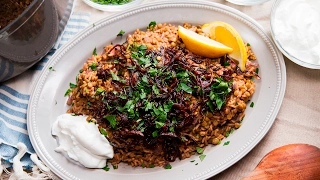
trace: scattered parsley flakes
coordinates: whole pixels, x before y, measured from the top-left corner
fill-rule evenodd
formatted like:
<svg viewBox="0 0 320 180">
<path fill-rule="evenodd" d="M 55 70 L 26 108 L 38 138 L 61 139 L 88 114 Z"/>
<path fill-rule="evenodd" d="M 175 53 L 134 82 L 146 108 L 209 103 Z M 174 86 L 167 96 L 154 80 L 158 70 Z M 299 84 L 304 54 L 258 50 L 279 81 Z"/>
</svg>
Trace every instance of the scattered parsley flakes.
<svg viewBox="0 0 320 180">
<path fill-rule="evenodd" d="M 158 135 L 158 131 L 154 131 L 152 134 L 153 137 L 157 137 Z"/>
<path fill-rule="evenodd" d="M 57 101 L 55 101 L 55 105 L 57 105 Z"/>
<path fill-rule="evenodd" d="M 257 75 L 259 72 L 259 68 L 256 68 L 256 71 L 255 71 Z"/>
<path fill-rule="evenodd" d="M 99 129 L 101 134 L 105 136 L 107 136 L 107 131 L 103 128 L 101 128 Z"/>
<path fill-rule="evenodd" d="M 199 147 L 196 147 L 196 150 L 198 154 L 202 154 L 204 151 L 204 149 Z"/>
<path fill-rule="evenodd" d="M 51 71 L 55 71 L 56 70 L 52 68 L 54 67 L 49 67 L 50 72 Z"/>
<path fill-rule="evenodd" d="M 93 51 L 92 55 L 96 55 L 95 56 L 97 55 L 96 48 L 96 46 Z"/>
<path fill-rule="evenodd" d="M 153 30 L 156 25 L 156 21 L 151 21 L 148 26 L 147 28 L 151 30 Z"/>
<path fill-rule="evenodd" d="M 101 88 L 98 88 L 96 91 L 96 95 L 98 95 L 104 92 L 105 92 L 105 90 Z"/>
<path fill-rule="evenodd" d="M 108 120 L 112 128 L 115 129 L 117 124 L 116 116 L 114 115 L 107 115 L 103 117 L 103 118 Z"/>
<path fill-rule="evenodd" d="M 199 157 L 202 162 L 206 156 L 205 154 L 201 154 Z"/>
<path fill-rule="evenodd" d="M 247 46 L 251 46 L 248 42 L 247 45 Z"/>
<path fill-rule="evenodd" d="M 172 169 L 172 166 L 170 164 L 166 164 L 168 165 L 164 166 L 164 169 Z"/>
<path fill-rule="evenodd" d="M 80 68 L 79 73 L 82 73 L 83 71 L 83 69 L 81 69 Z"/>
<path fill-rule="evenodd" d="M 191 160 L 190 162 L 195 162 L 195 160 Z"/>
<path fill-rule="evenodd" d="M 192 94 L 192 88 L 187 85 L 184 83 L 180 83 L 179 85 L 183 91 L 185 91 L 187 93 Z"/>
<path fill-rule="evenodd" d="M 77 85 L 70 82 L 69 85 L 71 89 L 78 87 L 77 86 Z"/>
<path fill-rule="evenodd" d="M 255 107 L 254 106 L 254 102 L 251 102 L 250 105 L 251 108 Z"/>
<path fill-rule="evenodd" d="M 223 65 L 224 66 L 229 66 L 231 64 L 229 62 L 225 61 Z"/>
<path fill-rule="evenodd" d="M 117 36 L 121 36 L 122 37 L 125 33 L 125 31 L 121 30 L 120 31 L 117 35 Z"/>
<path fill-rule="evenodd" d="M 156 166 L 154 164 L 150 164 L 149 167 L 150 168 L 154 168 Z"/>
<path fill-rule="evenodd" d="M 113 165 L 113 169 L 118 169 L 118 165 Z"/>
<path fill-rule="evenodd" d="M 67 90 L 64 95 L 65 97 L 71 93 L 73 91 L 71 89 L 67 89 Z"/>
<path fill-rule="evenodd" d="M 223 146 L 229 145 L 230 141 L 225 141 L 227 142 L 224 142 Z"/>
<path fill-rule="evenodd" d="M 89 67 L 91 70 L 96 71 L 97 70 L 97 66 L 96 62 L 93 62 Z"/>
<path fill-rule="evenodd" d="M 108 171 L 111 169 L 107 166 L 109 165 L 106 165 L 103 169 L 102 167 L 103 170 Z"/>
<path fill-rule="evenodd" d="M 198 165 L 198 163 L 197 163 L 194 165 Z"/>
<path fill-rule="evenodd" d="M 154 93 L 154 94 L 159 95 L 160 93 L 160 91 L 156 85 L 154 84 L 152 87 L 152 89 Z"/>
</svg>

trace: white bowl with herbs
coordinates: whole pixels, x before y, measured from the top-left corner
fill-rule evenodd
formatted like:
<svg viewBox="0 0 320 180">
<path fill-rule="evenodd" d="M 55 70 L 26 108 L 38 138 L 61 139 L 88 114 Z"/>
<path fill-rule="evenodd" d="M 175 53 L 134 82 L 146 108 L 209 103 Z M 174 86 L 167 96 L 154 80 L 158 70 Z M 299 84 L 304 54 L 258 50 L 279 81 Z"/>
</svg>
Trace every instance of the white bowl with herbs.
<svg viewBox="0 0 320 180">
<path fill-rule="evenodd" d="M 114 12 L 121 11 L 139 4 L 144 0 L 83 0 L 86 4 L 94 8 L 99 10 L 104 11 Z"/>
</svg>

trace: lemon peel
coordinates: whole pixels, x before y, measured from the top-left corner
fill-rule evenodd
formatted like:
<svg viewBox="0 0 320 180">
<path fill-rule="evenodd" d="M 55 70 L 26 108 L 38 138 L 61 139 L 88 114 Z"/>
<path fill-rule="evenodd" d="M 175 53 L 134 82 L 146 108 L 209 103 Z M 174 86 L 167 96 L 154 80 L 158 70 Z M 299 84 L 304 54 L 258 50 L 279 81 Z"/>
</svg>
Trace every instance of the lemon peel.
<svg viewBox="0 0 320 180">
<path fill-rule="evenodd" d="M 186 29 L 181 26 L 178 26 L 178 34 L 180 38 L 181 38 L 187 49 L 191 51 L 193 53 L 204 57 L 213 58 L 217 58 L 222 56 L 228 53 L 232 52 L 233 49 L 207 37 L 200 35 L 190 30 Z"/>
<path fill-rule="evenodd" d="M 210 23 L 202 25 L 202 30 L 204 33 L 208 33 L 210 38 L 232 48 L 233 50 L 229 55 L 231 58 L 236 60 L 240 63 L 238 65 L 243 72 L 246 68 L 246 63 L 248 58 L 247 53 L 247 49 L 242 38 L 235 28 L 231 26 L 231 25 L 224 22 L 219 21 L 215 21 Z"/>
</svg>

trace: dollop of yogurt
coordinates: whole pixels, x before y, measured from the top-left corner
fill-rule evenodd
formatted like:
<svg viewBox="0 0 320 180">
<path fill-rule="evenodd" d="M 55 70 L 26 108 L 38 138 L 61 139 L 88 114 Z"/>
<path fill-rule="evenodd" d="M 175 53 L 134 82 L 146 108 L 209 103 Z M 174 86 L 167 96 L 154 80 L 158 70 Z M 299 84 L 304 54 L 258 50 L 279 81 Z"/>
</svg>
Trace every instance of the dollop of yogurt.
<svg viewBox="0 0 320 180">
<path fill-rule="evenodd" d="M 52 127 L 52 135 L 57 136 L 59 141 L 59 146 L 54 151 L 62 153 L 67 153 L 70 158 L 77 161 L 83 165 L 88 168 L 102 168 L 106 166 L 106 160 L 113 158 L 114 154 L 113 149 L 108 140 L 100 133 L 98 128 L 95 123 L 90 123 L 86 120 L 88 116 L 73 116 L 70 114 L 63 114 L 58 116 Z"/>
<path fill-rule="evenodd" d="M 282 0 L 275 11 L 273 30 L 274 29 L 275 38 L 279 41 L 284 50 L 298 59 L 308 63 L 320 65 L 320 0 Z"/>
</svg>

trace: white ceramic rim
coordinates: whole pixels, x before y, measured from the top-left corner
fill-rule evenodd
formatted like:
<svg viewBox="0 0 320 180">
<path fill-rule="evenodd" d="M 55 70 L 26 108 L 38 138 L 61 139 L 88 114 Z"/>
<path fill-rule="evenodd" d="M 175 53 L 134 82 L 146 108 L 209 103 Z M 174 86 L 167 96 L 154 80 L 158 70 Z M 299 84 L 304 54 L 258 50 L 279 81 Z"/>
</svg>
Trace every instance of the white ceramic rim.
<svg viewBox="0 0 320 180">
<path fill-rule="evenodd" d="M 270 24 L 271 34 L 274 41 L 279 50 L 290 60 L 295 63 L 301 66 L 312 69 L 320 69 L 320 64 L 314 64 L 306 62 L 293 56 L 284 49 L 281 44 L 276 38 L 274 31 L 273 23 L 275 18 L 275 12 L 279 4 L 282 0 L 275 0 L 275 1 L 272 7 L 270 20 Z"/>
<path fill-rule="evenodd" d="M 125 4 L 119 5 L 103 5 L 93 2 L 90 0 L 83 0 L 83 2 L 84 2 L 88 5 L 94 8 L 102 11 L 115 12 L 121 11 L 132 7 L 141 3 L 144 0 L 133 0 L 130 2 Z"/>
<path fill-rule="evenodd" d="M 227 0 L 228 2 L 239 5 L 249 6 L 254 5 L 261 4 L 270 0 Z"/>
<path fill-rule="evenodd" d="M 33 90 L 30 97 L 28 109 L 27 124 L 31 142 L 38 155 L 51 170 L 63 179 L 80 179 L 70 174 L 58 165 L 50 156 L 40 139 L 37 129 L 37 125 L 35 121 L 38 101 L 41 101 L 39 97 L 43 87 L 50 72 L 49 73 L 48 67 L 56 65 L 61 57 L 77 43 L 94 31 L 104 26 L 108 25 L 108 23 L 118 20 L 143 11 L 153 10 L 158 8 L 171 7 L 177 8 L 182 7 L 202 8 L 219 11 L 227 11 L 225 13 L 237 19 L 243 19 L 247 25 L 259 34 L 268 45 L 274 59 L 276 65 L 277 77 L 275 98 L 272 102 L 272 107 L 268 110 L 268 115 L 261 125 L 260 128 L 255 131 L 255 135 L 248 140 L 236 153 L 230 156 L 221 163 L 208 169 L 205 169 L 200 173 L 186 179 L 205 179 L 217 174 L 229 167 L 241 159 L 257 145 L 270 129 L 274 121 L 281 106 L 285 91 L 286 85 L 286 72 L 285 65 L 282 54 L 277 49 L 274 44 L 269 38 L 261 26 L 253 19 L 239 11 L 227 6 L 221 4 L 201 1 L 195 1 L 186 3 L 182 3 L 169 1 L 170 2 L 156 2 L 143 5 L 137 8 L 133 8 L 124 12 L 113 15 L 96 23 L 96 27 L 88 27 L 85 29 L 57 51 L 46 65 L 38 78 L 33 85 Z"/>
</svg>

